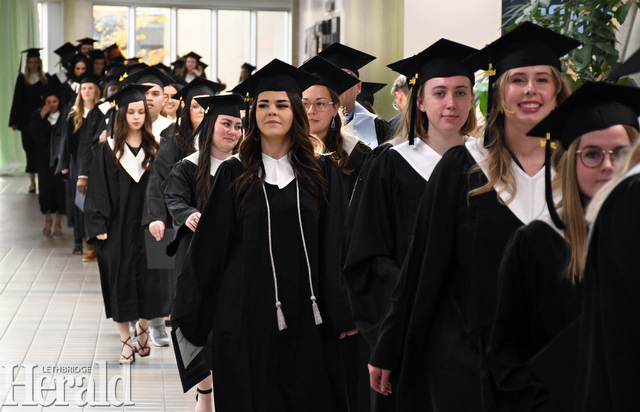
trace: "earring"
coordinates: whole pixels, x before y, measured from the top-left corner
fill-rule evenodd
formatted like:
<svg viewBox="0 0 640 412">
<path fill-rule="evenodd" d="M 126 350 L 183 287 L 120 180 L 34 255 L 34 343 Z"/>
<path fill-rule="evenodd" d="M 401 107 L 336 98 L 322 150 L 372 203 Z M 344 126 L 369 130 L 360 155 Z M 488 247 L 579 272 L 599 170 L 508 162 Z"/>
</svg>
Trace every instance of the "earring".
<svg viewBox="0 0 640 412">
<path fill-rule="evenodd" d="M 335 130 L 335 117 L 333 117 L 331 122 L 330 125 L 331 130 Z"/>
</svg>

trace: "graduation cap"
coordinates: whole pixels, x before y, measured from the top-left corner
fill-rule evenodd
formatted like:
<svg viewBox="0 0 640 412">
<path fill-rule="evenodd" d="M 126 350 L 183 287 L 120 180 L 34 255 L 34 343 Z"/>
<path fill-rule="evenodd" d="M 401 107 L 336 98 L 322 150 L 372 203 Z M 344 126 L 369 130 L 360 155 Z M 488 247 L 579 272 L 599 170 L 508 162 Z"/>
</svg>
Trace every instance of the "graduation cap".
<svg viewBox="0 0 640 412">
<path fill-rule="evenodd" d="M 139 64 L 141 59 L 140 57 L 134 57 L 136 56 L 129 58 L 126 59 L 126 64 L 128 65 Z"/>
<path fill-rule="evenodd" d="M 173 79 L 168 76 L 162 72 L 158 68 L 151 66 L 147 66 L 145 63 L 145 67 L 141 70 L 128 71 L 127 74 L 126 80 L 125 80 L 127 84 L 136 83 L 140 84 L 147 83 L 151 83 L 159 85 L 162 89 L 166 85 L 173 83 Z"/>
<path fill-rule="evenodd" d="M 75 46 L 69 42 L 67 42 L 53 51 L 56 54 L 62 58 L 66 55 L 71 54 L 75 54 L 77 50 Z"/>
<path fill-rule="evenodd" d="M 180 90 L 185 86 L 186 86 L 188 82 L 182 77 L 174 73 L 168 73 L 168 76 L 172 78 L 174 81 L 175 82 L 171 84 L 175 87 L 175 85 L 179 85 L 180 87 L 181 88 L 176 90 Z"/>
<path fill-rule="evenodd" d="M 115 42 L 107 47 L 103 50 L 107 53 L 111 52 L 113 50 L 119 50 L 119 46 Z"/>
<path fill-rule="evenodd" d="M 110 75 L 115 72 L 118 71 L 122 73 L 127 69 L 124 69 L 126 66 L 122 63 L 118 61 L 112 61 L 110 64 L 105 67 L 105 71 L 106 75 Z"/>
<path fill-rule="evenodd" d="M 126 107 L 129 103 L 138 101 L 142 101 L 146 102 L 145 92 L 151 88 L 151 86 L 149 86 L 138 84 L 128 84 L 106 100 L 110 102 L 115 102 L 118 108 Z"/>
<path fill-rule="evenodd" d="M 331 63 L 327 60 L 319 55 L 316 55 L 299 67 L 299 69 L 314 75 L 319 79 L 316 84 L 325 86 L 334 91 L 339 95 L 343 93 L 350 88 L 359 83 L 358 79 L 346 73 L 339 67 Z"/>
<path fill-rule="evenodd" d="M 493 87 L 497 78 L 511 69 L 515 68 L 542 65 L 552 66 L 561 71 L 560 58 L 579 46 L 581 42 L 570 37 L 559 34 L 530 22 L 525 22 L 483 48 L 473 55 L 469 57 L 468 62 L 475 67 L 487 67 L 486 73 L 489 77 L 489 82 L 487 106 L 487 118 L 492 105 Z M 484 145 L 489 143 L 486 135 Z"/>
<path fill-rule="evenodd" d="M 640 48 L 631 56 L 625 62 L 614 68 L 607 74 L 606 79 L 609 80 L 616 80 L 621 77 L 640 72 Z"/>
<path fill-rule="evenodd" d="M 362 101 L 370 103 L 372 106 L 374 103 L 374 94 L 381 90 L 381 89 L 387 85 L 386 83 L 368 82 L 362 82 L 362 88 L 360 93 L 357 97 L 356 101 Z"/>
<path fill-rule="evenodd" d="M 225 88 L 220 84 L 201 77 L 196 77 L 175 94 L 173 98 L 187 103 L 188 104 L 194 96 L 205 95 L 209 96 L 217 94 Z"/>
<path fill-rule="evenodd" d="M 356 74 L 359 78 L 359 72 L 357 71 L 375 59 L 376 57 L 347 46 L 335 41 L 329 46 L 318 54 L 337 66 L 341 68 L 350 70 Z"/>
<path fill-rule="evenodd" d="M 630 87 L 601 82 L 588 82 L 571 95 L 540 122 L 526 135 L 546 138 L 545 153 L 546 173 L 545 177 L 547 202 L 553 222 L 559 228 L 563 230 L 564 226 L 553 205 L 550 170 L 550 140 L 559 140 L 565 148 L 568 148 L 575 139 L 589 132 L 606 129 L 619 124 L 631 126 L 639 130 L 638 116 L 640 116 L 640 88 Z"/>
<path fill-rule="evenodd" d="M 251 73 L 256 69 L 256 66 L 254 66 L 246 62 L 242 64 L 241 69 L 247 70 L 250 74 Z"/>
<path fill-rule="evenodd" d="M 80 39 L 76 40 L 79 44 L 79 46 L 84 45 L 89 45 L 93 46 L 94 43 L 98 41 L 92 38 L 85 37 L 85 38 Z"/>
<path fill-rule="evenodd" d="M 89 53 L 89 57 L 91 61 L 99 60 L 102 59 L 106 59 L 104 52 L 104 51 L 96 49 L 94 49 Z"/>
<path fill-rule="evenodd" d="M 170 63 L 174 68 L 181 68 L 185 66 L 185 60 L 182 58 L 178 57 L 176 60 Z"/>
<path fill-rule="evenodd" d="M 158 63 L 152 66 L 155 67 L 162 71 L 163 73 L 167 74 L 171 73 L 171 68 L 167 66 L 162 63 Z"/>
<path fill-rule="evenodd" d="M 76 53 L 70 60 L 70 67 L 73 68 L 73 67 L 77 62 L 82 61 L 86 64 L 88 68 L 89 61 L 85 55 L 81 53 Z"/>
<path fill-rule="evenodd" d="M 101 80 L 99 76 L 93 73 L 87 71 L 80 77 L 79 82 L 80 84 L 89 83 L 93 83 L 99 87 L 100 83 Z"/>
<path fill-rule="evenodd" d="M 445 77 L 464 76 L 468 78 L 473 86 L 475 80 L 474 73 L 480 64 L 464 60 L 479 50 L 447 39 L 442 38 L 419 53 L 411 57 L 403 59 L 387 65 L 391 69 L 406 76 L 408 85 L 412 91 L 411 96 L 412 102 L 410 116 L 409 144 L 413 145 L 415 133 L 415 122 L 418 90 L 427 80 L 438 77 Z"/>
<path fill-rule="evenodd" d="M 232 91 L 245 96 L 245 101 L 250 101 L 264 91 L 282 91 L 295 93 L 301 96 L 304 90 L 317 83 L 318 77 L 279 60 L 280 59 L 274 59 L 251 76 L 236 86 Z"/>
<path fill-rule="evenodd" d="M 199 61 L 202 57 L 202 56 L 192 51 L 181 57 L 185 60 L 190 57 L 193 58 L 197 61 Z"/>
<path fill-rule="evenodd" d="M 43 89 L 41 97 L 43 102 L 47 97 L 52 96 L 56 96 L 60 101 L 60 88 L 55 86 L 48 85 Z"/>
<path fill-rule="evenodd" d="M 240 114 L 241 106 L 243 106 L 244 100 L 242 96 L 233 92 L 232 94 L 228 94 L 211 96 L 195 97 L 195 99 L 203 108 L 205 112 L 205 117 L 209 116 L 226 115 L 240 118 Z"/>
<path fill-rule="evenodd" d="M 29 58 L 36 57 L 40 58 L 40 50 L 42 50 L 42 48 L 27 48 L 29 49 L 22 50 L 21 53 L 26 53 L 26 57 Z"/>
<path fill-rule="evenodd" d="M 202 70 L 205 70 L 209 65 L 201 61 L 198 61 L 197 63 L 200 67 L 201 65 Z"/>
</svg>

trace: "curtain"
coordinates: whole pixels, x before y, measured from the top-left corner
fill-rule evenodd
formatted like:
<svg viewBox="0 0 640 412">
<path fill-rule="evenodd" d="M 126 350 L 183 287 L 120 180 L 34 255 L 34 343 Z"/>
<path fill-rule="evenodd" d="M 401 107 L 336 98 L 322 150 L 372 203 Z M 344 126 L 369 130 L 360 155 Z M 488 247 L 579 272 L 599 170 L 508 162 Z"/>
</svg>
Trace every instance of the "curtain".
<svg viewBox="0 0 640 412">
<path fill-rule="evenodd" d="M 32 47 L 39 47 L 38 32 L 38 16 L 36 0 L 0 0 L 0 39 L 4 39 L 0 43 L 0 67 L 2 78 L 0 82 L 0 106 L 0 175 L 24 173 L 25 155 L 21 145 L 20 133 L 8 127 L 9 117 L 14 88 L 17 75 L 22 68 L 18 68 L 20 61 L 20 51 Z M 21 62 L 24 67 L 25 59 Z"/>
</svg>

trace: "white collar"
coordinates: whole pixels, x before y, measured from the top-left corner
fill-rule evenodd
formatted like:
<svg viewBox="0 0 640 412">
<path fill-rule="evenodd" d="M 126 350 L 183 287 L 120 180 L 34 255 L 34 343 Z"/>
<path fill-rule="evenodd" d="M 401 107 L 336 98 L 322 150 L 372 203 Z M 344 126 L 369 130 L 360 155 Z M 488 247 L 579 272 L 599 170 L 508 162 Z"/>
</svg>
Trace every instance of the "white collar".
<svg viewBox="0 0 640 412">
<path fill-rule="evenodd" d="M 60 111 L 58 111 L 54 113 L 49 113 L 47 120 L 53 127 L 57 121 L 60 115 Z"/>
<path fill-rule="evenodd" d="M 265 172 L 265 182 L 273 185 L 277 185 L 279 189 L 282 189 L 288 185 L 291 181 L 295 179 L 293 168 L 290 162 L 288 154 L 278 159 L 274 159 L 262 152 L 262 160 Z"/>
<path fill-rule="evenodd" d="M 135 156 L 127 144 L 125 143 L 124 147 L 123 154 L 119 161 L 124 170 L 125 170 L 137 184 L 146 170 L 142 166 L 143 161 L 145 156 L 144 150 L 140 149 L 137 155 Z M 107 140 L 109 145 L 113 152 L 115 145 L 115 140 L 110 136 Z"/>
<path fill-rule="evenodd" d="M 410 145 L 409 141 L 405 141 L 392 147 L 392 150 L 396 150 L 422 178 L 428 181 L 435 167 L 442 157 L 441 155 L 434 150 L 420 138 L 416 137 L 414 140 L 414 145 Z"/>
<path fill-rule="evenodd" d="M 510 167 L 514 177 L 517 190 L 515 196 L 509 200 L 512 195 L 512 188 L 506 187 L 499 195 L 505 204 L 522 223 L 527 224 L 534 220 L 541 220 L 548 221 L 549 210 L 546 203 L 545 188 L 545 167 L 541 168 L 534 176 L 530 176 L 523 171 L 513 160 L 510 160 Z M 486 161 L 489 155 L 489 151 L 483 146 L 484 139 L 481 138 L 468 141 L 465 145 L 467 149 L 478 164 L 488 179 L 488 165 Z M 558 203 L 561 197 L 561 193 L 557 190 L 554 194 L 554 203 Z M 499 182 L 493 187 L 497 192 L 505 186 L 503 182 Z M 552 168 L 551 173 L 552 178 L 556 174 Z"/>
<path fill-rule="evenodd" d="M 160 133 L 169 127 L 173 122 L 165 117 L 161 115 L 159 115 L 157 119 L 152 123 L 152 132 L 157 142 L 160 142 L 161 138 Z"/>
<path fill-rule="evenodd" d="M 342 145 L 348 156 L 350 156 L 357 143 L 361 141 L 361 140 L 354 136 L 350 133 L 342 133 L 343 137 L 343 143 Z"/>
<path fill-rule="evenodd" d="M 210 156 L 210 174 L 211 176 L 215 176 L 215 174 L 220 166 L 224 160 L 221 160 L 212 156 Z M 184 159 L 196 165 L 198 164 L 199 156 L 199 151 L 197 151 L 186 157 Z"/>
</svg>

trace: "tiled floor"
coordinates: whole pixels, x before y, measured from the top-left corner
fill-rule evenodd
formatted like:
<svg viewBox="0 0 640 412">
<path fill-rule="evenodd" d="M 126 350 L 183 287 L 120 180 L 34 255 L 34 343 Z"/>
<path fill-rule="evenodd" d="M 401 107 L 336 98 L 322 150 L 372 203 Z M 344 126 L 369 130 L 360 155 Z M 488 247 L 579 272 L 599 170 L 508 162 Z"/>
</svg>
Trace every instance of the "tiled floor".
<svg viewBox="0 0 640 412">
<path fill-rule="evenodd" d="M 195 388 L 186 394 L 182 393 L 172 348 L 152 346 L 150 357 L 136 359 L 136 363 L 129 368 L 117 364 L 121 346 L 115 322 L 105 319 L 96 262 L 83 263 L 81 257 L 72 255 L 73 240 L 72 231 L 63 219 L 63 236 L 43 235 L 44 218 L 38 209 L 37 195 L 27 194 L 28 177 L 0 177 L 0 367 L 0 411 L 79 411 L 83 410 L 154 411 L 193 411 L 195 406 Z"/>
</svg>

